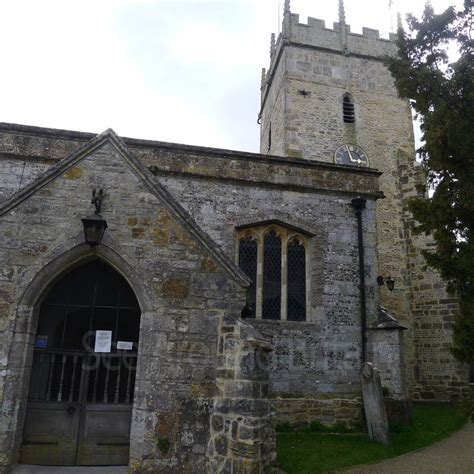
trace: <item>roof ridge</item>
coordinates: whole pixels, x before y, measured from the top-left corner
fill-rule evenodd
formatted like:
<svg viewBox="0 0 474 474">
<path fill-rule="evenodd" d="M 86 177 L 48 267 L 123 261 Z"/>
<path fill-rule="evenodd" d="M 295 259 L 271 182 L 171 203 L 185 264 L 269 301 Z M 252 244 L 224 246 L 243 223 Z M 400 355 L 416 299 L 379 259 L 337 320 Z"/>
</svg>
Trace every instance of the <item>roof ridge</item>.
<svg viewBox="0 0 474 474">
<path fill-rule="evenodd" d="M 200 244 L 234 280 L 238 281 L 243 286 L 249 286 L 251 282 L 248 278 L 216 243 L 197 223 L 183 206 L 177 202 L 171 194 L 157 179 L 129 150 L 124 142 L 113 130 L 109 128 L 82 146 L 70 155 L 56 163 L 29 184 L 14 194 L 6 201 L 0 204 L 0 217 L 13 209 L 37 191 L 48 184 L 65 171 L 77 163 L 107 142 L 111 143 L 126 161 L 136 175 L 140 178 L 151 193 L 163 204 L 168 208 L 171 212 L 193 236 Z"/>
</svg>

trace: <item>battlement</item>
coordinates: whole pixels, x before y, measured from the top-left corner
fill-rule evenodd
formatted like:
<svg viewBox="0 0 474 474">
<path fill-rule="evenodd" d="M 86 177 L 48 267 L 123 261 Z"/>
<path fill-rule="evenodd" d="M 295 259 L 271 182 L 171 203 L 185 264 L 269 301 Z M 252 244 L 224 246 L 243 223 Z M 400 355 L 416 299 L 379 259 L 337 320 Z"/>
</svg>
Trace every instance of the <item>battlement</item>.
<svg viewBox="0 0 474 474">
<path fill-rule="evenodd" d="M 362 34 L 351 32 L 350 26 L 344 22 L 334 22 L 332 28 L 327 28 L 324 20 L 311 17 L 308 17 L 307 23 L 301 23 L 299 15 L 287 11 L 284 16 L 282 32 L 277 39 L 272 35 L 270 50 L 270 61 L 269 74 L 262 75 L 262 89 L 266 79 L 274 67 L 281 49 L 286 45 L 294 44 L 322 49 L 349 56 L 359 56 L 380 60 L 388 55 L 394 55 L 396 51 L 396 44 L 397 34 L 389 33 L 389 38 L 381 38 L 379 30 L 363 27 Z"/>
<path fill-rule="evenodd" d="M 309 17 L 308 16 L 307 23 L 300 22 L 299 15 L 291 13 L 291 33 L 297 32 L 298 28 L 305 29 L 311 28 L 314 33 L 313 33 L 316 37 L 320 37 L 321 33 L 320 34 L 321 29 L 330 34 L 330 32 L 339 33 L 341 28 L 339 22 L 333 22 L 333 28 L 326 28 L 325 20 Z M 362 34 L 355 33 L 351 33 L 349 24 L 345 24 L 346 29 L 346 33 L 358 37 L 364 37 L 373 40 L 379 40 L 383 43 L 392 43 L 396 41 L 397 37 L 396 33 L 390 33 L 388 38 L 380 38 L 379 30 L 363 27 Z"/>
<path fill-rule="evenodd" d="M 389 39 L 381 38 L 378 30 L 364 27 L 361 34 L 351 32 L 350 25 L 344 23 L 334 22 L 332 29 L 326 27 L 324 20 L 309 17 L 307 23 L 300 23 L 299 14 L 291 14 L 289 25 L 289 39 L 292 42 L 344 52 L 346 47 L 346 53 L 362 55 L 379 58 L 389 55 L 394 54 L 396 47 L 394 43 L 397 37 L 397 34 L 390 33 Z M 345 27 L 345 31 L 340 30 Z"/>
</svg>

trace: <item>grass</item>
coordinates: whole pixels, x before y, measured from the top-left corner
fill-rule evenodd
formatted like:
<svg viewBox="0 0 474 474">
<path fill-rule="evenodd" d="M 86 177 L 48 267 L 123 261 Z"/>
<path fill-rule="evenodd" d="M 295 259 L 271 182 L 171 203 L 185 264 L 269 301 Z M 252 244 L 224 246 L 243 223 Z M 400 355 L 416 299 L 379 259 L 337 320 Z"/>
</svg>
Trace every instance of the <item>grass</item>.
<svg viewBox="0 0 474 474">
<path fill-rule="evenodd" d="M 463 426 L 465 419 L 458 408 L 449 405 L 433 404 L 425 404 L 413 406 L 413 425 L 395 428 L 391 433 L 392 441 L 391 445 L 387 447 L 373 442 L 364 434 L 332 434 L 307 430 L 303 432 L 281 432 L 277 434 L 277 463 L 289 474 L 310 474 L 330 472 L 356 465 L 370 463 L 392 457 L 418 449 L 431 444 L 446 437 Z"/>
</svg>

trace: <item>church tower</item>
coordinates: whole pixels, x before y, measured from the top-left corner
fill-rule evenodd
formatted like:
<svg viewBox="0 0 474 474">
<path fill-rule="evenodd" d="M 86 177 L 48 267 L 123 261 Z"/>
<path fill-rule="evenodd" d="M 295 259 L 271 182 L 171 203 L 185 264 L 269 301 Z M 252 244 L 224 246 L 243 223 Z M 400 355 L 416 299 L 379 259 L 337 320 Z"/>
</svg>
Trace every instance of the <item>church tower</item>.
<svg viewBox="0 0 474 474">
<path fill-rule="evenodd" d="M 384 56 L 396 54 L 396 35 L 390 34 L 389 39 L 380 38 L 377 30 L 363 27 L 362 34 L 352 33 L 346 21 L 343 0 L 339 0 L 339 20 L 329 29 L 321 19 L 309 18 L 307 24 L 300 23 L 299 16 L 290 12 L 290 0 L 285 0 L 282 34 L 271 36 L 269 69 L 262 71 L 260 123 L 261 127 L 260 153 L 330 162 L 350 166 L 375 168 L 381 172 L 380 185 L 385 197 L 377 203 L 377 222 L 378 274 L 384 277 L 391 276 L 397 283 L 392 293 L 385 286 L 378 289 L 376 282 L 367 282 L 376 291 L 380 291 L 380 301 L 399 322 L 407 327 L 405 338 L 408 380 L 413 398 L 437 400 L 451 400 L 461 397 L 467 378 L 467 369 L 454 361 L 449 351 L 453 319 L 458 307 L 455 297 L 445 293 L 445 285 L 439 276 L 425 267 L 421 251 L 431 244 L 422 236 L 412 235 L 413 219 L 407 207 L 408 200 L 416 195 L 424 181 L 422 170 L 416 161 L 411 111 L 408 102 L 399 98 L 390 73 L 384 63 Z"/>
</svg>

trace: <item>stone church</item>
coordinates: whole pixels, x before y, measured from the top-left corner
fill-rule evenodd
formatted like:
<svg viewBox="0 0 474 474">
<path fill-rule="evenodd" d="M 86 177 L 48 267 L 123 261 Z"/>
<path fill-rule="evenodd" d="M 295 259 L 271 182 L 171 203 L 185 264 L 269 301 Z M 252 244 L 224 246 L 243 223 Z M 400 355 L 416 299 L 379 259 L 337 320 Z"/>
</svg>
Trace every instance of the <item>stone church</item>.
<svg viewBox="0 0 474 474">
<path fill-rule="evenodd" d="M 353 424 L 363 417 L 359 374 L 362 361 L 371 361 L 379 369 L 389 405 L 402 412 L 414 400 L 452 401 L 464 396 L 469 371 L 450 356 L 451 329 L 458 302 L 437 275 L 425 267 L 419 250 L 432 244 L 423 237 L 412 235 L 413 220 L 406 205 L 425 179 L 415 160 L 412 121 L 408 102 L 399 99 L 382 57 L 396 53 L 395 36 L 383 40 L 375 29 L 364 28 L 362 34 L 351 33 L 340 1 L 339 21 L 330 28 L 317 18 L 302 24 L 286 0 L 281 35 L 271 38 L 270 67 L 261 74 L 261 153 L 249 153 L 119 137 L 110 129 L 100 135 L 3 123 L 0 128 L 0 472 L 7 472 L 17 463 L 54 465 L 128 465 L 130 472 L 195 472 L 256 473 L 268 471 L 275 458 L 275 424 L 286 422 L 300 427 L 311 421 Z"/>
</svg>

